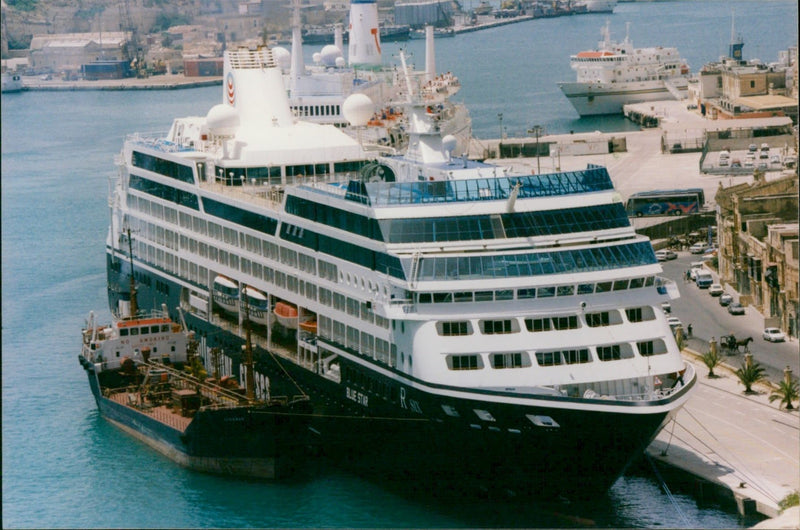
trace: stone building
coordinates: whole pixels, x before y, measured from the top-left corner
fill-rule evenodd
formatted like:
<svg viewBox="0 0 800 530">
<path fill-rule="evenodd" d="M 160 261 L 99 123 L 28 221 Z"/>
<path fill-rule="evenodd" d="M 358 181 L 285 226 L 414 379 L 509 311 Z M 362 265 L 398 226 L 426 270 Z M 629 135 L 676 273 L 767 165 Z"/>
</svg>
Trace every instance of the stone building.
<svg viewBox="0 0 800 530">
<path fill-rule="evenodd" d="M 793 47 L 780 54 L 779 61 L 769 64 L 764 64 L 756 60 L 748 62 L 727 58 L 719 62 L 706 64 L 698 73 L 697 82 L 689 85 L 689 100 L 700 108 L 701 114 L 713 119 L 752 118 L 760 118 L 774 116 L 789 116 L 796 125 L 798 117 L 797 84 L 797 47 Z"/>
<path fill-rule="evenodd" d="M 98 32 L 94 33 L 77 33 L 46 35 L 35 35 L 30 44 L 29 66 L 35 73 L 80 72 L 81 65 L 98 61 L 117 61 L 125 59 L 125 50 L 129 35 L 125 32 Z"/>
<path fill-rule="evenodd" d="M 719 245 L 718 268 L 721 281 L 732 285 L 740 294 L 742 305 L 752 305 L 765 316 L 765 323 L 779 327 L 796 336 L 798 327 L 798 175 L 794 173 L 767 182 L 762 176 L 750 184 L 743 184 L 719 189 L 715 198 L 718 205 L 717 218 Z"/>
</svg>

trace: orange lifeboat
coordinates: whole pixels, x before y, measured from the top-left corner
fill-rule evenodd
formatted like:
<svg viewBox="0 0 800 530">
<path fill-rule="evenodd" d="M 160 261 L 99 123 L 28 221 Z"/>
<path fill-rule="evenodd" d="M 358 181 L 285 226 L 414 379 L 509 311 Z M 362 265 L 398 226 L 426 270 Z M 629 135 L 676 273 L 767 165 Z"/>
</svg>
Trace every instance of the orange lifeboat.
<svg viewBox="0 0 800 530">
<path fill-rule="evenodd" d="M 274 313 L 276 318 L 281 325 L 288 329 L 297 329 L 298 325 L 298 312 L 296 306 L 286 302 L 277 302 L 274 309 Z"/>
<path fill-rule="evenodd" d="M 314 334 L 318 333 L 317 332 L 317 320 L 309 320 L 300 322 L 299 326 L 301 330 Z"/>
</svg>

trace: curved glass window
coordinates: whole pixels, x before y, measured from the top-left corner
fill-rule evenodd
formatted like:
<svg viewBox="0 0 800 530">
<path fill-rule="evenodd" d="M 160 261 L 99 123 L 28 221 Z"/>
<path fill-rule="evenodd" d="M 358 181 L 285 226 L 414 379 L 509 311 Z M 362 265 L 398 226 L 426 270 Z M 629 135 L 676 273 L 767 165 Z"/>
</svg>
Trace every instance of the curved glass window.
<svg viewBox="0 0 800 530">
<path fill-rule="evenodd" d="M 152 172 L 187 183 L 193 184 L 194 180 L 192 167 L 156 157 L 151 155 L 136 151 L 132 151 L 132 165 Z"/>
<path fill-rule="evenodd" d="M 162 199 L 167 200 L 192 209 L 199 210 L 199 202 L 196 194 L 175 188 L 135 175 L 131 174 L 129 181 L 130 188 L 143 192 Z"/>
<path fill-rule="evenodd" d="M 506 200 L 515 188 L 517 198 L 558 196 L 613 189 L 613 185 L 605 167 L 590 164 L 585 170 L 539 175 L 523 175 L 503 177 L 448 181 L 394 182 L 365 182 L 362 190 L 363 196 L 348 194 L 348 199 L 376 206 L 428 203 L 481 201 L 488 200 Z"/>
<path fill-rule="evenodd" d="M 633 243 L 611 246 L 596 246 L 580 249 L 530 253 L 525 254 L 455 257 L 423 257 L 420 262 L 416 280 L 455 280 L 489 278 L 497 278 L 585 272 L 632 267 L 657 263 L 650 241 L 641 241 Z"/>
</svg>

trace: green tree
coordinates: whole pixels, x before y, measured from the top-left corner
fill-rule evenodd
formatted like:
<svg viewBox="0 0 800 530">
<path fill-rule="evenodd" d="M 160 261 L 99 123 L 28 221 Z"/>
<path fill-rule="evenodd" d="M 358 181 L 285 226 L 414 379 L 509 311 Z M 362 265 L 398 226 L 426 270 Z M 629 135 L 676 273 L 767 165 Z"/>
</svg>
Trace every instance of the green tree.
<svg viewBox="0 0 800 530">
<path fill-rule="evenodd" d="M 789 382 L 784 379 L 779 384 L 778 388 L 772 392 L 768 399 L 769 399 L 770 403 L 780 399 L 779 408 L 785 404 L 788 411 L 793 409 L 792 401 L 800 398 L 800 388 L 798 388 L 798 383 L 797 379 L 791 379 Z"/>
<path fill-rule="evenodd" d="M 713 378 L 717 377 L 714 373 L 714 368 L 720 364 L 722 360 L 720 356 L 716 350 L 710 350 L 702 355 L 702 360 L 705 365 L 709 368 L 708 378 Z"/>
<path fill-rule="evenodd" d="M 745 387 L 745 393 L 752 393 L 752 385 L 760 381 L 764 378 L 764 368 L 757 362 L 743 362 L 741 366 L 735 373 L 739 380 Z"/>
</svg>

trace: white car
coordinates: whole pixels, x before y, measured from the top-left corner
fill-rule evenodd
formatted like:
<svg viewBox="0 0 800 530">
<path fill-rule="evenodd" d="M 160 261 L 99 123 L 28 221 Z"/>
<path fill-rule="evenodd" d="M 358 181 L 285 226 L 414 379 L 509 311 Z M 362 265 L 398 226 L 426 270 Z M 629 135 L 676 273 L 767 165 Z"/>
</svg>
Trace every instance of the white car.
<svg viewBox="0 0 800 530">
<path fill-rule="evenodd" d="M 721 296 L 724 292 L 724 290 L 720 283 L 713 283 L 709 288 L 709 293 L 710 295 L 715 297 L 717 296 Z"/>
<path fill-rule="evenodd" d="M 762 338 L 767 341 L 772 342 L 783 342 L 786 338 L 784 333 L 778 328 L 771 327 L 765 329 L 762 334 Z"/>
<path fill-rule="evenodd" d="M 680 320 L 676 317 L 667 317 L 667 322 L 674 334 L 676 328 L 682 328 L 682 324 Z"/>
<path fill-rule="evenodd" d="M 707 243 L 703 242 L 697 242 L 692 245 L 689 249 L 692 254 L 702 254 L 709 248 Z"/>
<path fill-rule="evenodd" d="M 655 255 L 658 261 L 665 261 L 675 259 L 677 258 L 677 254 L 673 251 L 669 249 L 656 250 Z"/>
</svg>

